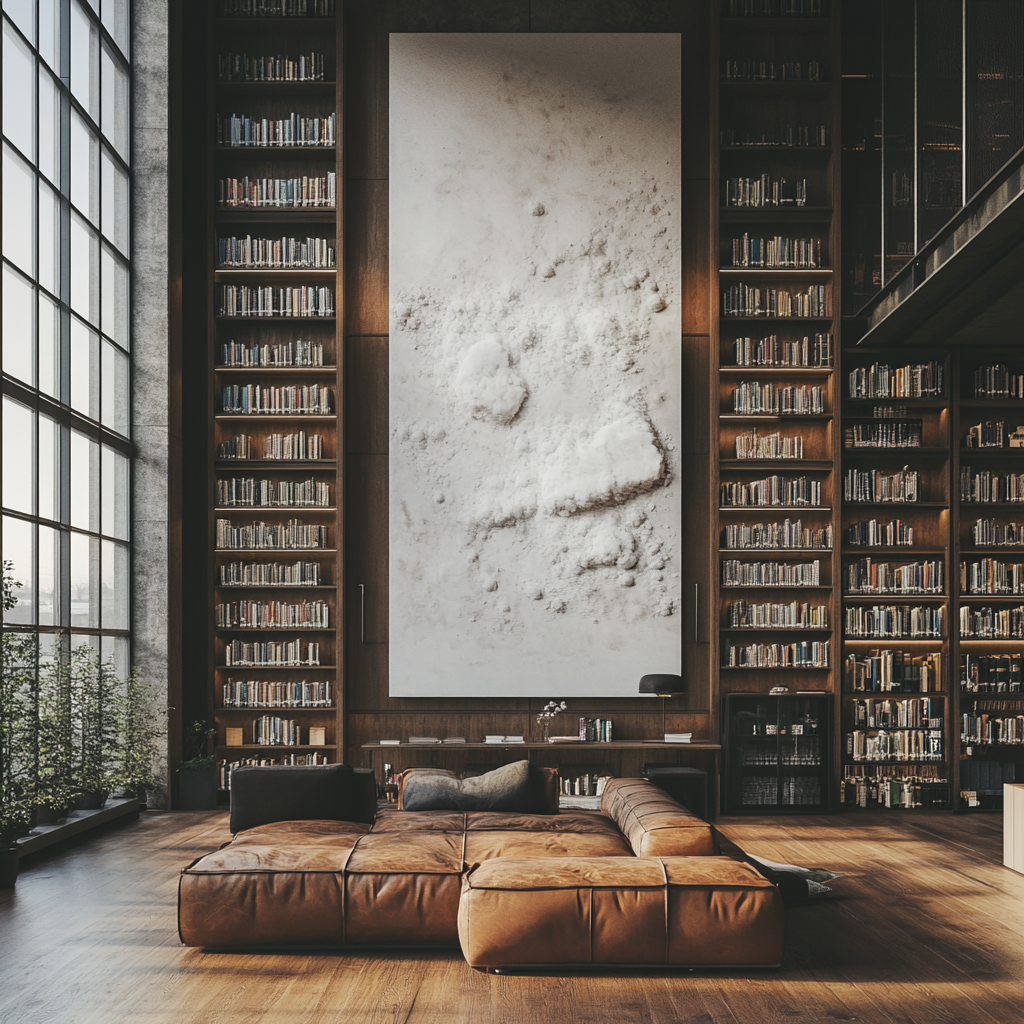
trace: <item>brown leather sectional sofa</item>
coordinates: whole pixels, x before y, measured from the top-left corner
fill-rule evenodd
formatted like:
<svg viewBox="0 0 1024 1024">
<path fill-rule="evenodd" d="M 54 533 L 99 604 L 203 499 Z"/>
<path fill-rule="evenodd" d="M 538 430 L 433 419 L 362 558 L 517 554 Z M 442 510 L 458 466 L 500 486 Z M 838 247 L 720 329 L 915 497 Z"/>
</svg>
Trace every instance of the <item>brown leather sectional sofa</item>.
<svg viewBox="0 0 1024 1024">
<path fill-rule="evenodd" d="M 326 820 L 281 822 L 243 831 L 221 849 L 199 859 L 182 871 L 179 889 L 179 934 L 186 946 L 253 947 L 459 944 L 472 966 L 487 970 L 528 966 L 620 964 L 776 966 L 781 961 L 784 916 L 778 890 L 750 866 L 718 855 L 712 829 L 646 780 L 612 780 L 605 791 L 600 812 L 565 812 L 556 815 L 473 812 L 380 810 L 373 825 Z"/>
</svg>

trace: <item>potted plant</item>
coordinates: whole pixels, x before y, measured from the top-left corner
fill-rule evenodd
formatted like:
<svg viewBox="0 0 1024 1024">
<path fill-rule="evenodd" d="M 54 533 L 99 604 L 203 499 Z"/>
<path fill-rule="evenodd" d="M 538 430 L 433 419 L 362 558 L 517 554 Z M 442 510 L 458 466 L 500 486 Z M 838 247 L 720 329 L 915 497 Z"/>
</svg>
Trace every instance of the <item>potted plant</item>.
<svg viewBox="0 0 1024 1024">
<path fill-rule="evenodd" d="M 72 747 L 73 737 L 71 683 L 72 673 L 70 660 L 65 650 L 59 649 L 40 668 L 35 689 L 34 770 L 29 793 L 33 809 L 33 823 L 37 825 L 55 824 L 67 814 L 73 796 L 72 767 Z"/>
<path fill-rule="evenodd" d="M 111 789 L 121 789 L 125 796 L 137 796 L 141 801 L 146 795 L 146 791 L 158 785 L 160 781 L 157 776 L 158 742 L 166 733 L 166 724 L 163 719 L 167 711 L 156 706 L 151 685 L 140 678 L 137 670 L 133 668 L 113 699 L 116 741 L 111 779 Z"/>
<path fill-rule="evenodd" d="M 208 753 L 209 740 L 216 734 L 216 729 L 207 721 L 196 719 L 186 733 L 186 751 L 194 755 L 181 762 L 178 771 L 180 802 L 183 810 L 210 810 L 216 808 L 216 797 L 215 758 Z"/>
</svg>

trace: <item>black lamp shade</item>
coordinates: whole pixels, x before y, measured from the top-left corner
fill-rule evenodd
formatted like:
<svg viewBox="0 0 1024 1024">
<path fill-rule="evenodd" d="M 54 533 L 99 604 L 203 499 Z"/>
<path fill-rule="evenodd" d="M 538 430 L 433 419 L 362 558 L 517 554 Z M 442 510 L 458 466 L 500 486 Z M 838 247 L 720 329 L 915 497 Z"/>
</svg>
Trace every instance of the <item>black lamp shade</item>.
<svg viewBox="0 0 1024 1024">
<path fill-rule="evenodd" d="M 639 694 L 653 694 L 661 696 L 667 696 L 685 693 L 686 689 L 681 675 L 665 674 L 646 674 L 639 680 Z"/>
</svg>

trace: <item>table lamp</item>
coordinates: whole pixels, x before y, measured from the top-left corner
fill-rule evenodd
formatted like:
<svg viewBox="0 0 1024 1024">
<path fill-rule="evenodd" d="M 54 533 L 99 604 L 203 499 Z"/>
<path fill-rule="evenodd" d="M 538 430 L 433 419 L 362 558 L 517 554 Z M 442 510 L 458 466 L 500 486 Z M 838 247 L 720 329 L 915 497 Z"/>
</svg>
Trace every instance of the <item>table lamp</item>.
<svg viewBox="0 0 1024 1024">
<path fill-rule="evenodd" d="M 663 738 L 666 734 L 667 710 L 667 697 L 683 694 L 687 691 L 681 675 L 667 674 L 646 674 L 639 680 L 639 693 L 657 696 L 662 699 L 663 717 Z"/>
</svg>

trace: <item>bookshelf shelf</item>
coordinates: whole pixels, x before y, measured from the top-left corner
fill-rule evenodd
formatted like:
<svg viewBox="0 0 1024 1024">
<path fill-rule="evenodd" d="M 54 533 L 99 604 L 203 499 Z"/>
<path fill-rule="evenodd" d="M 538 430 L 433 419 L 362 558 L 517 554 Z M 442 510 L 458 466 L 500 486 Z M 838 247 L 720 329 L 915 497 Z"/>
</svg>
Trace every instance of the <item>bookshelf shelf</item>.
<svg viewBox="0 0 1024 1024">
<path fill-rule="evenodd" d="M 328 744 L 216 744 L 222 793 L 226 788 L 226 763 L 298 754 L 299 763 L 344 760 L 344 589 L 341 457 L 344 451 L 343 324 L 343 220 L 340 206 L 231 206 L 219 203 L 224 178 L 320 179 L 319 187 L 298 193 L 326 197 L 333 186 L 340 205 L 344 182 L 342 65 L 345 48 L 340 17 L 218 17 L 219 4 L 208 4 L 207 125 L 207 276 L 212 301 L 208 317 L 208 470 L 209 576 L 207 581 L 209 702 L 222 741 L 225 721 L 235 726 L 264 716 L 300 718 L 327 729 Z M 236 234 L 278 238 L 275 233 L 326 238 L 336 253 L 337 265 L 317 267 L 224 266 L 219 263 L 219 239 Z M 216 119 L 240 113 L 253 119 L 336 116 L 335 145 L 228 145 L 216 142 Z M 228 412 L 243 402 L 221 400 L 222 386 L 258 384 L 260 388 L 326 386 L 333 397 L 328 414 Z M 218 626 L 213 610 L 218 603 L 249 601 L 314 602 L 326 606 L 329 626 Z M 331 707 L 290 705 L 244 707 L 224 705 L 222 683 L 247 679 L 290 684 L 330 680 Z M 328 486 L 330 505 L 224 505 L 217 501 L 245 491 L 218 490 L 218 485 L 244 474 L 297 488 L 310 478 Z M 221 57 L 274 54 L 292 58 L 311 53 L 322 55 L 322 79 L 233 81 L 220 78 Z M 316 563 L 320 572 L 314 584 L 221 583 L 220 570 L 236 560 L 251 563 Z M 217 548 L 217 519 L 240 527 L 260 521 L 279 531 L 289 521 L 299 525 L 268 539 L 318 539 L 333 546 Z M 264 451 L 264 438 L 301 432 L 320 440 L 285 450 L 329 455 L 320 459 L 224 459 L 217 454 L 237 433 L 251 436 L 250 454 Z M 293 366 L 222 365 L 230 346 L 233 359 L 274 357 Z M 222 315 L 221 310 L 246 309 L 258 304 L 279 315 Z M 284 664 L 225 664 L 259 658 L 280 659 Z M 293 365 L 313 357 L 328 365 Z M 303 316 L 280 315 L 291 307 L 305 311 Z M 311 308 L 332 310 L 330 316 L 310 315 Z M 231 571 L 232 576 L 251 577 L 254 572 Z M 316 492 L 295 491 L 291 495 L 316 496 Z M 237 615 L 225 614 L 225 621 L 241 621 Z M 319 290 L 300 294 L 299 285 Z"/>
<path fill-rule="evenodd" d="M 786 221 L 802 221 L 814 223 L 830 224 L 834 212 L 831 207 L 793 206 L 751 207 L 725 206 L 719 208 L 719 218 L 722 223 L 740 222 L 745 223 L 768 223 Z"/>
</svg>

